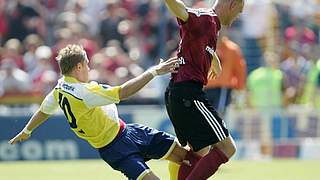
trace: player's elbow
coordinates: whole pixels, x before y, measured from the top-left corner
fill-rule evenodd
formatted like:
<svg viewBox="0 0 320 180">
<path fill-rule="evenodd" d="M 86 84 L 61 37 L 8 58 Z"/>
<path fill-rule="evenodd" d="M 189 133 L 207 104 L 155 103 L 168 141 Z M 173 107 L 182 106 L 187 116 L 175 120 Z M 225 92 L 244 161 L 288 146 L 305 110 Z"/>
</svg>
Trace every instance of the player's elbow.
<svg viewBox="0 0 320 180">
<path fill-rule="evenodd" d="M 120 95 L 119 96 L 119 100 L 122 101 L 128 99 L 128 96 Z"/>
<path fill-rule="evenodd" d="M 127 99 L 128 99 L 129 96 L 128 93 L 125 88 L 121 87 L 119 91 L 119 97 L 120 101 Z"/>
<path fill-rule="evenodd" d="M 136 92 L 136 90 L 134 90 L 131 88 L 125 83 L 125 84 L 120 86 L 119 95 L 119 97 L 120 101 L 125 100 L 129 98 L 135 94 Z"/>
</svg>

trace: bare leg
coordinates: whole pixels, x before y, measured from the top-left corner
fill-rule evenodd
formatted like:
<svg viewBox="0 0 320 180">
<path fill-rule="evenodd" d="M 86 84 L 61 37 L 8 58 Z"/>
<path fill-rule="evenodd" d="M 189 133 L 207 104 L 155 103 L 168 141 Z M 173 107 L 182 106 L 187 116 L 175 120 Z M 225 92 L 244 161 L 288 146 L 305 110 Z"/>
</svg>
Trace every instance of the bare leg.
<svg viewBox="0 0 320 180">
<path fill-rule="evenodd" d="M 215 147 L 220 149 L 218 150 L 221 150 L 228 158 L 229 159 L 234 155 L 236 151 L 236 147 L 235 143 L 233 139 L 230 134 L 230 136 L 225 139 L 224 140 L 217 143 L 211 146 L 214 148 Z"/>
<path fill-rule="evenodd" d="M 198 155 L 203 157 L 204 156 L 209 153 L 210 147 L 212 146 L 208 146 L 194 153 L 198 154 Z"/>
<path fill-rule="evenodd" d="M 149 172 L 149 173 L 142 177 L 142 180 L 159 180 L 161 179 L 157 177 L 153 172 Z"/>
<path fill-rule="evenodd" d="M 170 161 L 168 166 L 170 175 L 170 180 L 184 180 L 189 174 L 195 166 L 200 157 L 197 155 L 192 151 L 191 152 L 189 147 L 185 148 L 180 145 L 178 142 L 170 154 L 166 159 Z"/>
<path fill-rule="evenodd" d="M 186 150 L 188 149 L 183 148 L 177 141 L 172 151 L 168 157 L 166 159 L 175 163 L 180 164 L 182 163 L 186 156 L 188 151 Z"/>
</svg>

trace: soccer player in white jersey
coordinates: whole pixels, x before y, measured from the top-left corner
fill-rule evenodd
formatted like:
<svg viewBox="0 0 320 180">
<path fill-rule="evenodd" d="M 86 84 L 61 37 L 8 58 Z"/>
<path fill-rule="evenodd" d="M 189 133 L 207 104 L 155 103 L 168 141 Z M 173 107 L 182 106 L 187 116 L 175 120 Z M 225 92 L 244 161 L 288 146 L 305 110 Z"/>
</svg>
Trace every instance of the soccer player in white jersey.
<svg viewBox="0 0 320 180">
<path fill-rule="evenodd" d="M 120 171 L 130 179 L 158 179 L 145 163 L 146 160 L 153 159 L 166 159 L 178 163 L 182 163 L 186 155 L 187 151 L 178 144 L 173 136 L 164 132 L 145 126 L 137 124 L 125 124 L 119 117 L 115 103 L 119 103 L 120 101 L 133 95 L 142 88 L 157 75 L 162 75 L 170 72 L 174 72 L 177 65 L 177 59 L 172 58 L 164 62 L 162 61 L 145 72 L 121 85 L 113 87 L 92 82 L 89 83 L 88 74 L 89 69 L 87 56 L 83 48 L 77 45 L 69 45 L 59 51 L 57 58 L 63 77 L 58 82 L 54 89 L 46 96 L 39 109 L 34 114 L 26 125 L 25 128 L 8 142 L 12 144 L 26 140 L 31 136 L 31 132 L 48 119 L 60 107 L 64 113 L 67 119 L 71 129 L 77 136 L 87 141 L 93 147 L 98 150 L 101 157 L 107 163 L 114 169 Z"/>
</svg>

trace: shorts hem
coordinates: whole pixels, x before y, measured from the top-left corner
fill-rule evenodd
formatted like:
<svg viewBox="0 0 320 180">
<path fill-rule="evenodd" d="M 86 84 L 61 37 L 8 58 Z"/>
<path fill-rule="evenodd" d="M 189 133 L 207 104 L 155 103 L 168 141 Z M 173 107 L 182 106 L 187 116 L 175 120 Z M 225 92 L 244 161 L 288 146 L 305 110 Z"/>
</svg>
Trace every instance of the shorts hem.
<svg viewBox="0 0 320 180">
<path fill-rule="evenodd" d="M 169 156 L 172 152 L 174 148 L 177 143 L 177 138 L 175 138 L 172 144 L 169 149 L 164 156 L 161 157 L 160 160 L 163 160 L 169 157 Z"/>
<path fill-rule="evenodd" d="M 216 139 L 217 140 L 208 141 L 207 143 L 203 143 L 197 146 L 196 147 L 195 149 L 192 145 L 191 143 L 192 148 L 193 147 L 193 151 L 197 152 L 198 151 L 206 147 L 213 145 L 222 141 L 226 139 L 231 135 L 229 133 L 227 137 L 226 135 L 226 138 L 222 139 L 221 141 Z"/>
<path fill-rule="evenodd" d="M 139 180 L 143 179 L 143 177 L 147 175 L 147 174 L 151 172 L 151 170 L 149 169 L 147 169 L 143 171 L 137 178 L 137 180 Z"/>
</svg>

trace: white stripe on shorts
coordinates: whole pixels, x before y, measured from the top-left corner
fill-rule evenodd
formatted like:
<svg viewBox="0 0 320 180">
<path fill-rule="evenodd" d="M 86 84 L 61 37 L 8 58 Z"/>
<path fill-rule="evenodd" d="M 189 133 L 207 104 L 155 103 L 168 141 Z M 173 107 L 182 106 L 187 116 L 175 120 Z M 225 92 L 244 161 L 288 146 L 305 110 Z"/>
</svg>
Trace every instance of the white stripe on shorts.
<svg viewBox="0 0 320 180">
<path fill-rule="evenodd" d="M 213 119 L 213 123 L 217 125 L 219 129 L 218 128 L 218 133 L 219 131 L 222 135 L 222 139 L 225 139 L 226 137 L 226 136 L 222 128 L 221 127 L 221 126 L 217 120 L 214 116 L 208 109 L 203 102 L 200 102 L 200 106 L 202 106 L 206 112 L 210 115 L 212 119 L 211 120 Z"/>
<path fill-rule="evenodd" d="M 208 123 L 211 127 L 218 138 L 220 142 L 222 140 L 222 136 L 215 124 L 214 125 L 212 120 L 210 120 L 210 116 L 205 112 L 200 105 L 199 101 L 195 100 L 194 101 L 194 102 L 199 111 L 200 111 L 207 121 Z"/>
</svg>

